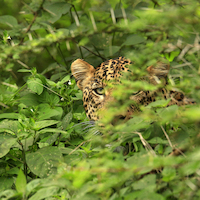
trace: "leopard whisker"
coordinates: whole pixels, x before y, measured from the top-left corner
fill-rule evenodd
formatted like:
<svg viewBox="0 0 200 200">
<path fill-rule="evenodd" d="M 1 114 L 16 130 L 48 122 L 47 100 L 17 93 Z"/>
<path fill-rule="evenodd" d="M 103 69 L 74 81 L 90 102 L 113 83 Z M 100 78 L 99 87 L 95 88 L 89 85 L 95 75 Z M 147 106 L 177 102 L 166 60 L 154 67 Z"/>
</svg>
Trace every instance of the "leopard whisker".
<svg viewBox="0 0 200 200">
<path fill-rule="evenodd" d="M 84 133 L 88 133 L 87 132 L 97 129 L 95 127 L 93 128 L 84 130 L 83 134 Z"/>
<path fill-rule="evenodd" d="M 94 135 L 98 135 L 102 133 L 98 130 L 97 130 L 92 134 Z"/>
<path fill-rule="evenodd" d="M 85 122 L 81 122 L 72 126 L 72 128 L 77 127 L 75 126 L 86 125 L 91 124 L 95 124 L 95 122 L 93 121 L 87 121 Z"/>
<path fill-rule="evenodd" d="M 96 125 L 88 125 L 84 128 L 82 129 L 85 130 L 95 126 Z"/>
</svg>

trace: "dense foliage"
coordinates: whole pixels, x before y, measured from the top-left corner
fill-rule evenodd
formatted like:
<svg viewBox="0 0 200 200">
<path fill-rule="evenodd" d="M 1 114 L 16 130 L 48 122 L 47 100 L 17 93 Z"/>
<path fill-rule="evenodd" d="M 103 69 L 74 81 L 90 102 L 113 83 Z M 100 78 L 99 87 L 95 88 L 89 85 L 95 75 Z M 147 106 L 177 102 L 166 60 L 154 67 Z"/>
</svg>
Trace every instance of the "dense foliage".
<svg viewBox="0 0 200 200">
<path fill-rule="evenodd" d="M 200 175 L 199 121 L 200 117 L 199 101 L 200 97 L 199 87 L 200 83 L 199 75 L 200 71 L 199 67 L 200 41 L 199 35 L 200 27 L 200 4 L 195 0 L 125 0 L 121 1 L 113 0 L 76 0 L 72 1 L 60 0 L 14 0 L 5 0 L 1 2 L 0 17 L 0 119 L 0 199 L 28 199 L 32 200 L 47 199 L 106 199 L 115 200 L 150 199 L 154 200 L 175 199 L 199 199 Z M 71 75 L 70 68 L 71 62 L 78 58 L 82 58 L 94 66 L 98 66 L 102 61 L 120 56 L 124 56 L 132 60 L 133 64 L 130 68 L 134 76 L 126 75 L 121 84 L 114 90 L 113 95 L 116 100 L 104 112 L 101 122 L 104 126 L 92 126 L 87 120 L 82 104 L 82 95 Z M 142 111 L 127 122 L 117 122 L 114 127 L 110 122 L 131 104 L 129 97 L 132 93 L 141 90 L 154 90 L 155 86 L 139 81 L 139 77 L 146 75 L 146 68 L 164 58 L 170 61 L 170 68 L 168 89 L 183 91 L 185 95 L 195 100 L 197 104 L 181 107 L 175 106 L 165 107 L 167 100 L 159 100 L 145 107 L 141 107 Z"/>
</svg>

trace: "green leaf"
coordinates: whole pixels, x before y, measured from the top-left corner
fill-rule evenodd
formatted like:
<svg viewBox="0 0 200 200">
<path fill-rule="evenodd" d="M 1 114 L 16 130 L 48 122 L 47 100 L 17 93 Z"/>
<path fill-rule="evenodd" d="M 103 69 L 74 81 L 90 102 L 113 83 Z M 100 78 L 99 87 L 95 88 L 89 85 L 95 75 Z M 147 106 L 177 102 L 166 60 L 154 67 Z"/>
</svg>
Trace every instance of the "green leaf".
<svg viewBox="0 0 200 200">
<path fill-rule="evenodd" d="M 160 194 L 158 194 L 154 192 L 148 190 L 142 189 L 144 190 L 135 191 L 130 193 L 126 195 L 125 196 L 124 200 L 145 200 L 143 199 L 148 200 L 165 200 L 165 198 Z"/>
<path fill-rule="evenodd" d="M 46 199 L 50 199 L 47 197 L 49 197 L 53 196 L 52 197 L 57 195 L 58 191 L 59 191 L 59 187 L 53 186 L 49 186 L 51 187 L 47 187 L 37 190 L 37 191 L 33 196 L 28 199 L 31 200 L 37 200 Z"/>
<path fill-rule="evenodd" d="M 48 128 L 44 128 L 46 129 L 43 129 L 37 132 L 40 134 L 47 133 L 61 133 L 67 135 L 68 133 L 69 132 L 58 129 Z"/>
<path fill-rule="evenodd" d="M 28 80 L 27 83 L 28 86 L 30 90 L 31 90 L 39 95 L 43 92 L 43 86 L 42 81 L 38 78 L 32 78 Z"/>
<path fill-rule="evenodd" d="M 15 144 L 17 144 L 17 138 L 10 138 L 6 140 L 1 140 L 2 143 L 0 145 L 0 158 L 1 158 L 7 154 L 10 150 L 11 147 Z"/>
<path fill-rule="evenodd" d="M 108 0 L 108 1 L 112 7 L 114 9 L 117 3 L 118 5 L 119 1 L 117 0 Z"/>
<path fill-rule="evenodd" d="M 1 176 L 0 179 L 0 191 L 4 191 L 8 189 L 10 189 L 13 184 L 14 180 L 14 178 L 9 176 Z"/>
<path fill-rule="evenodd" d="M 176 170 L 174 168 L 170 167 L 165 167 L 162 172 L 163 178 L 162 177 L 163 181 L 168 182 L 173 180 L 176 176 Z"/>
<path fill-rule="evenodd" d="M 31 181 L 32 182 L 27 183 L 26 188 L 26 194 L 27 196 L 37 187 L 41 184 L 42 180 L 43 179 L 35 179 Z"/>
<path fill-rule="evenodd" d="M 139 117 L 134 117 L 130 119 L 127 123 L 126 131 L 132 131 L 137 130 L 143 128 L 147 128 L 149 127 L 151 122 L 149 120 L 149 122 L 144 120 L 143 118 Z"/>
<path fill-rule="evenodd" d="M 111 56 L 116 53 L 120 50 L 121 46 L 110 46 L 104 50 L 104 54 L 108 56 Z"/>
<path fill-rule="evenodd" d="M 141 190 L 139 191 L 135 191 L 128 194 L 124 196 L 124 200 L 132 200 L 137 199 L 138 195 L 139 197 L 140 195 L 143 191 Z"/>
<path fill-rule="evenodd" d="M 66 130 L 67 127 L 71 121 L 73 116 L 72 113 L 73 112 L 71 112 L 67 113 L 63 118 L 62 123 L 63 130 Z"/>
<path fill-rule="evenodd" d="M 17 19 L 12 16 L 8 15 L 3 15 L 5 16 L 0 16 L 0 23 L 5 24 L 11 27 L 11 28 L 15 28 L 13 27 L 18 25 L 18 24 L 17 20 L 15 20 Z"/>
<path fill-rule="evenodd" d="M 89 44 L 90 39 L 89 41 L 89 37 L 83 37 L 79 42 L 79 46 L 83 46 L 87 44 L 88 42 Z"/>
<path fill-rule="evenodd" d="M 155 151 L 159 153 L 157 154 L 163 154 L 163 145 L 159 144 L 155 147 Z"/>
<path fill-rule="evenodd" d="M 61 120 L 63 114 L 63 110 L 62 107 L 56 107 L 54 108 L 59 114 L 55 116 L 56 121 L 57 120 Z"/>
<path fill-rule="evenodd" d="M 55 105 L 59 103 L 60 99 L 57 95 L 55 95 L 51 94 L 50 97 L 49 101 L 51 102 L 49 103 Z"/>
<path fill-rule="evenodd" d="M 12 199 L 13 196 L 13 199 L 22 199 L 22 195 L 18 194 L 17 194 L 16 190 L 9 189 L 1 192 L 0 193 L 0 197 L 2 200 L 6 198 L 4 197 L 8 197 L 5 199 Z"/>
<path fill-rule="evenodd" d="M 171 105 L 173 106 L 167 106 L 169 107 L 159 109 L 157 112 L 159 116 L 162 120 L 163 124 L 165 122 L 167 122 L 175 118 L 177 114 L 177 112 L 179 109 L 180 108 L 176 105 Z"/>
<path fill-rule="evenodd" d="M 61 113 L 61 111 L 59 111 L 56 109 L 52 109 L 49 104 L 40 104 L 38 108 L 39 112 L 38 120 L 42 120 L 51 118 L 51 117 L 60 115 Z"/>
<path fill-rule="evenodd" d="M 45 3 L 44 6 L 45 11 L 49 13 L 51 17 L 49 17 L 48 21 L 51 23 L 53 23 L 57 21 L 62 15 L 68 13 L 71 7 L 71 5 L 65 2 L 58 2 L 54 3 Z"/>
<path fill-rule="evenodd" d="M 38 95 L 37 94 L 29 93 L 25 95 L 20 98 L 19 101 L 27 106 L 27 107 L 32 106 L 37 106 L 39 104 L 38 99 Z"/>
<path fill-rule="evenodd" d="M 150 140 L 148 140 L 148 143 L 153 144 L 166 144 L 169 142 L 166 140 L 164 140 L 158 137 L 155 137 Z"/>
<path fill-rule="evenodd" d="M 128 36 L 126 40 L 122 45 L 127 45 L 125 46 L 133 45 L 141 43 L 145 41 L 145 38 L 139 35 L 131 35 L 129 36 Z"/>
<path fill-rule="evenodd" d="M 153 102 L 146 106 L 146 108 L 153 108 L 162 107 L 166 107 L 170 101 L 172 99 L 168 99 L 166 100 L 158 100 L 154 102 Z"/>
<path fill-rule="evenodd" d="M 77 174 L 77 175 L 74 180 L 73 182 L 73 186 L 75 186 L 76 188 L 80 188 L 83 184 L 84 186 L 84 183 L 87 179 L 89 176 L 90 172 L 86 170 L 83 171 L 78 173 Z"/>
<path fill-rule="evenodd" d="M 26 178 L 24 174 L 20 168 L 15 184 L 16 188 L 18 192 L 24 194 L 26 190 Z"/>
<path fill-rule="evenodd" d="M 145 189 L 147 189 L 148 187 L 148 189 L 153 191 L 156 187 L 156 175 L 152 174 L 148 175 L 144 177 L 140 180 L 139 181 L 135 181 L 132 185 L 134 190 Z"/>
<path fill-rule="evenodd" d="M 188 109 L 183 112 L 183 116 L 187 119 L 194 120 L 199 120 L 200 118 L 200 108 L 198 107 L 192 107 Z"/>
<path fill-rule="evenodd" d="M 0 119 L 4 119 L 2 118 L 8 119 L 6 118 L 13 119 L 18 119 L 19 118 L 19 114 L 17 113 L 2 113 L 4 114 L 0 114 Z"/>
<path fill-rule="evenodd" d="M 180 50 L 176 51 L 169 52 L 171 53 L 169 54 L 164 54 L 166 59 L 170 62 L 172 62 L 176 56 L 177 57 L 180 53 Z"/>
<path fill-rule="evenodd" d="M 21 124 L 17 121 L 15 120 L 2 120 L 4 121 L 0 122 L 0 132 L 6 131 L 7 132 L 13 134 L 11 135 L 16 135 L 18 134 L 18 130 L 21 130 L 22 128 Z"/>
<path fill-rule="evenodd" d="M 31 73 L 32 71 L 33 70 L 24 69 L 20 69 L 16 72 L 26 72 Z"/>
<path fill-rule="evenodd" d="M 64 77 L 60 82 L 62 84 L 63 84 L 69 81 L 70 80 L 70 76 L 68 75 Z"/>
<path fill-rule="evenodd" d="M 191 161 L 186 164 L 179 169 L 181 173 L 187 176 L 191 175 L 195 173 L 199 170 L 200 166 L 200 164 L 199 160 L 197 161 Z"/>
<path fill-rule="evenodd" d="M 39 101 L 42 102 L 47 102 L 51 105 L 57 105 L 55 104 L 59 103 L 60 99 L 58 95 L 52 94 L 50 94 L 46 91 L 44 91 L 39 97 Z M 41 107 L 45 105 L 46 104 L 41 104 L 40 108 Z"/>
<path fill-rule="evenodd" d="M 46 127 L 59 123 L 59 121 L 51 120 L 45 120 L 41 121 L 35 122 L 34 127 L 35 130 L 39 130 Z"/>
<path fill-rule="evenodd" d="M 45 147 L 43 148 L 36 151 L 37 152 L 27 154 L 26 157 L 27 164 L 31 171 L 36 175 L 40 177 L 46 177 L 57 172 L 57 167 L 59 164 L 63 159 L 62 155 L 60 151 L 57 147 Z"/>
</svg>

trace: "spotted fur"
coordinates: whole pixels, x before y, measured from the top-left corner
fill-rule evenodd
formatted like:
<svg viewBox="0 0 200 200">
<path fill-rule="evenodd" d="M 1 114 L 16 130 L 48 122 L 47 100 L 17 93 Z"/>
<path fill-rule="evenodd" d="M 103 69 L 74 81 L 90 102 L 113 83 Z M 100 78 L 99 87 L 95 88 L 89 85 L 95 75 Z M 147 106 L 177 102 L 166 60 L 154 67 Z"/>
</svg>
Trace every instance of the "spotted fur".
<svg viewBox="0 0 200 200">
<path fill-rule="evenodd" d="M 77 86 L 83 91 L 83 103 L 87 117 L 91 120 L 98 120 L 97 110 L 104 108 L 105 102 L 108 102 L 112 98 L 109 92 L 105 91 L 103 94 L 99 94 L 97 91 L 102 89 L 106 86 L 106 82 L 110 80 L 117 79 L 121 76 L 121 71 L 128 72 L 128 67 L 131 63 L 131 61 L 123 57 L 119 57 L 118 59 L 111 59 L 102 63 L 100 66 L 95 69 L 94 67 L 83 60 L 82 59 L 78 59 L 72 63 L 71 68 L 72 73 L 75 78 L 77 82 Z M 139 91 L 135 94 L 131 96 L 131 100 L 135 103 L 128 109 L 127 118 L 134 113 L 138 111 L 138 105 L 147 105 L 155 100 L 158 92 L 160 92 L 164 99 L 171 99 L 168 105 L 173 105 L 175 104 L 180 105 L 184 105 L 189 104 L 193 102 L 184 96 L 181 92 L 173 91 L 168 91 L 164 88 L 153 91 Z M 156 66 L 151 66 L 147 68 L 148 74 L 149 72 L 148 80 L 150 83 L 155 85 L 159 83 L 160 81 L 164 81 L 164 84 L 167 84 L 167 76 L 170 68 L 168 64 L 158 62 Z"/>
</svg>

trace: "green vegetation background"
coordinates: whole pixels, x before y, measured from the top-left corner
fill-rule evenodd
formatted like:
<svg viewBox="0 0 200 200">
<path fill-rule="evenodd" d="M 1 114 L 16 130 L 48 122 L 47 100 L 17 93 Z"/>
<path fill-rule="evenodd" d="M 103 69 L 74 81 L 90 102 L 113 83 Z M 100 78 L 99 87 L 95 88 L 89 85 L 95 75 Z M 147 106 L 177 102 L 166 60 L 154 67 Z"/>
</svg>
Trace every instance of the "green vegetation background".
<svg viewBox="0 0 200 200">
<path fill-rule="evenodd" d="M 32 200 L 49 199 L 79 199 L 83 200 L 94 199 L 127 200 L 138 199 L 153 200 L 200 199 L 200 167 L 199 128 L 200 110 L 198 105 L 200 97 L 199 87 L 200 83 L 199 75 L 200 43 L 199 33 L 200 29 L 200 3 L 195 0 L 146 0 L 142 1 L 122 0 L 74 0 L 69 1 L 61 0 L 2 0 L 0 11 L 0 142 L 0 199 L 27 199 Z M 106 110 L 102 122 L 105 128 L 93 127 L 87 120 L 82 104 L 82 95 L 70 73 L 70 64 L 76 59 L 80 57 L 96 67 L 104 60 L 124 56 L 132 60 L 133 64 L 130 68 L 134 75 L 122 79 L 122 83 L 113 94 L 117 101 Z M 125 123 L 116 123 L 116 127 L 110 125 L 112 119 L 130 105 L 129 96 L 139 90 L 155 90 L 154 86 L 136 80 L 146 74 L 146 68 L 164 58 L 170 62 L 169 84 L 167 88 L 185 92 L 186 96 L 192 98 L 196 101 L 196 105 L 181 107 L 175 105 L 165 108 L 167 101 L 159 100 L 146 107 L 142 107 L 142 112 Z"/>
</svg>

